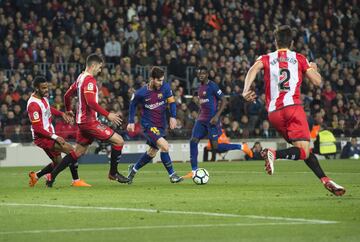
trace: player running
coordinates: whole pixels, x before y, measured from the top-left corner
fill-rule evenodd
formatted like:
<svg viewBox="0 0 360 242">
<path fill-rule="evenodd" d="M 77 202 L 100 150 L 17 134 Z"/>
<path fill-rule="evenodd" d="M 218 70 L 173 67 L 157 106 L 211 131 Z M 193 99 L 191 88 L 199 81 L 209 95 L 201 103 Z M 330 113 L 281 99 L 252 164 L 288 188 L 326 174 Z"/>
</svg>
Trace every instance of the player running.
<svg viewBox="0 0 360 242">
<path fill-rule="evenodd" d="M 293 44 L 291 27 L 284 25 L 274 31 L 277 50 L 274 52 L 260 56 L 247 73 L 243 93 L 243 97 L 248 101 L 252 102 L 256 100 L 256 94 L 250 88 L 258 72 L 264 69 L 266 104 L 269 121 L 284 138 L 288 142 L 294 145 L 294 147 L 282 150 L 263 149 L 262 155 L 265 161 L 265 169 L 270 176 L 274 173 L 274 161 L 278 159 L 304 160 L 308 166 L 322 182 L 325 188 L 337 196 L 341 196 L 345 193 L 345 189 L 326 176 L 319 163 L 316 157 L 310 150 L 310 133 L 306 115 L 303 109 L 300 98 L 300 88 L 304 75 L 316 86 L 320 86 L 321 82 L 321 76 L 317 70 L 317 65 L 314 63 L 309 63 L 303 55 L 290 50 Z"/>
<path fill-rule="evenodd" d="M 31 171 L 29 174 L 30 179 L 29 184 L 30 187 L 34 187 L 39 178 L 51 172 L 61 161 L 61 152 L 65 153 L 69 155 L 74 152 L 72 146 L 61 137 L 56 135 L 54 131 L 55 130 L 52 124 L 52 115 L 60 116 L 68 123 L 72 122 L 72 117 L 50 106 L 47 98 L 48 96 L 48 83 L 44 76 L 38 76 L 33 79 L 34 92 L 29 99 L 27 103 L 27 110 L 29 118 L 31 122 L 31 129 L 33 140 L 36 145 L 44 150 L 52 162 L 38 172 Z M 87 187 L 91 186 L 79 178 L 77 170 L 78 166 L 76 162 L 69 165 L 73 180 L 71 185 L 77 187 Z"/>
<path fill-rule="evenodd" d="M 159 67 L 154 66 L 150 72 L 150 82 L 146 85 L 136 91 L 132 98 L 129 113 L 129 124 L 126 126 L 128 131 L 133 132 L 135 127 L 134 120 L 137 105 L 140 103 L 143 109 L 143 114 L 141 119 L 141 123 L 144 129 L 144 134 L 146 137 L 149 148 L 134 165 L 129 165 L 128 183 L 131 184 L 137 171 L 152 160 L 160 149 L 160 157 L 169 175 L 171 184 L 180 182 L 184 179 L 175 173 L 169 153 L 169 144 L 165 138 L 166 120 L 166 110 L 169 103 L 170 107 L 170 128 L 173 129 L 176 127 L 176 104 L 170 86 L 167 82 L 164 82 L 164 71 Z"/>
<path fill-rule="evenodd" d="M 76 116 L 76 122 L 78 127 L 75 150 L 75 155 L 66 160 L 61 162 L 57 168 L 51 173 L 51 178 L 46 184 L 51 187 L 58 173 L 70 163 L 76 163 L 76 160 L 85 153 L 89 145 L 96 139 L 103 141 L 110 141 L 112 145 L 110 165 L 110 170 L 108 176 L 109 180 L 115 180 L 121 183 L 127 183 L 128 179 L 119 173 L 117 168 L 119 159 L 120 159 L 124 142 L 123 138 L 109 127 L 100 123 L 97 119 L 97 113 L 99 113 L 105 117 L 111 122 L 119 126 L 123 120 L 115 113 L 104 110 L 98 103 L 98 89 L 95 77 L 98 73 L 100 73 L 104 63 L 103 59 L 98 54 L 90 54 L 86 60 L 86 70 L 80 74 L 75 82 L 70 87 L 64 95 L 65 107 L 68 112 L 71 113 L 71 98 L 77 91 L 78 102 Z"/>
<path fill-rule="evenodd" d="M 215 157 L 216 153 L 237 149 L 241 150 L 249 156 L 252 157 L 253 155 L 251 150 L 246 143 L 238 144 L 240 145 L 227 144 L 223 144 L 219 148 L 218 139 L 222 133 L 220 125 L 220 116 L 226 106 L 227 102 L 222 92 L 216 83 L 208 79 L 208 69 L 204 66 L 200 66 L 197 71 L 197 76 L 201 83 L 198 89 L 198 94 L 200 101 L 200 114 L 196 121 L 192 131 L 192 136 L 190 140 L 190 159 L 192 171 L 183 177 L 186 178 L 192 178 L 198 166 L 198 144 L 200 140 L 207 136 L 210 141 L 212 149 L 212 156 Z M 218 106 L 219 101 L 221 101 L 220 108 Z"/>
</svg>

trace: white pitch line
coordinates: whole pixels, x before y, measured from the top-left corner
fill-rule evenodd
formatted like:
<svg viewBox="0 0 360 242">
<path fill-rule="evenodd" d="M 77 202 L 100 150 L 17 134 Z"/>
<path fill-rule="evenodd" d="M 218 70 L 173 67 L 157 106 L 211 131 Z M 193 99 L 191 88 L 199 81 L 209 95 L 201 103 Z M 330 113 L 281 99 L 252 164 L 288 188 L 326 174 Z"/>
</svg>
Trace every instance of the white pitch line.
<svg viewBox="0 0 360 242">
<path fill-rule="evenodd" d="M 280 223 L 255 223 L 251 224 L 241 223 L 217 224 L 208 224 L 178 225 L 168 225 L 146 226 L 119 227 L 94 228 L 89 228 L 67 229 L 59 229 L 37 230 L 11 231 L 6 231 L 0 232 L 0 235 L 23 234 L 29 234 L 50 233 L 60 233 L 81 232 L 85 232 L 108 231 L 120 231 L 124 230 L 147 229 L 167 229 L 190 228 L 198 228 L 221 227 L 229 227 L 240 226 L 244 227 L 249 226 L 265 226 L 288 225 L 305 225 L 311 223 L 299 222 L 288 222 L 284 223 L 278 222 Z"/>
<path fill-rule="evenodd" d="M 266 174 L 266 172 L 264 171 L 227 171 L 215 170 L 210 172 L 212 173 L 210 174 Z M 313 172 L 307 171 L 302 171 L 304 172 L 298 171 L 281 171 L 281 174 L 313 174 Z M 352 175 L 360 174 L 360 172 L 328 172 L 326 173 L 333 174 L 344 174 L 342 175 L 354 174 Z M 141 173 L 153 174 L 158 173 L 163 173 L 163 171 L 159 171 L 141 171 Z M 187 173 L 190 171 L 188 170 L 177 170 L 177 173 Z"/>
<path fill-rule="evenodd" d="M 110 207 L 104 207 L 82 206 L 63 205 L 47 204 L 33 204 L 11 203 L 0 203 L 0 206 L 16 206 L 43 207 L 54 208 L 77 209 L 81 209 L 102 210 L 123 211 L 134 212 L 155 213 L 176 214 L 199 215 L 203 216 L 222 217 L 244 218 L 259 219 L 272 220 L 294 222 L 298 222 L 316 224 L 331 224 L 338 223 L 337 221 L 333 221 L 313 219 L 298 218 L 278 217 L 269 216 L 249 215 L 244 215 L 224 213 L 203 212 L 191 211 L 187 211 L 165 210 L 149 209 L 141 208 L 132 208 Z"/>
</svg>

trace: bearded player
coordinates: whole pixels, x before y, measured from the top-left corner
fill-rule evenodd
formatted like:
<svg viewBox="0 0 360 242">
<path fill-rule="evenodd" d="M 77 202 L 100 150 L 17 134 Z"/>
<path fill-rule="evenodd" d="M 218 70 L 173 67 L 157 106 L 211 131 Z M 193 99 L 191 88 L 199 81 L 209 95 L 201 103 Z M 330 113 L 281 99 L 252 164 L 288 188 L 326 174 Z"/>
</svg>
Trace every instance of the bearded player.
<svg viewBox="0 0 360 242">
<path fill-rule="evenodd" d="M 345 193 L 345 189 L 326 176 L 319 163 L 318 158 L 310 151 L 310 133 L 306 115 L 302 106 L 300 95 L 300 88 L 304 76 L 308 78 L 313 85 L 320 86 L 321 82 L 321 76 L 317 70 L 317 65 L 314 63 L 309 63 L 303 55 L 290 50 L 293 45 L 292 32 L 291 28 L 286 25 L 278 28 L 274 33 L 277 50 L 274 52 L 260 56 L 247 73 L 244 89 L 242 95 L 248 101 L 253 103 L 256 99 L 256 94 L 250 88 L 258 73 L 263 69 L 264 73 L 266 104 L 269 120 L 272 125 L 293 147 L 281 150 L 264 149 L 262 155 L 265 161 L 265 169 L 270 176 L 274 173 L 274 161 L 278 159 L 304 160 L 307 165 L 315 174 L 320 180 L 324 184 L 325 188 L 337 196 L 341 196 Z"/>
</svg>

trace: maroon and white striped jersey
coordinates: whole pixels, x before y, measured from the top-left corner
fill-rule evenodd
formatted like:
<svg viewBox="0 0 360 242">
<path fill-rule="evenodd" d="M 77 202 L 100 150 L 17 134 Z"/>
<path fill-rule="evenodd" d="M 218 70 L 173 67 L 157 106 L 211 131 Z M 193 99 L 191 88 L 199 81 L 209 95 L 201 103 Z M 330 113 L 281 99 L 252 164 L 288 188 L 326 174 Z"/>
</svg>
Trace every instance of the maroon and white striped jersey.
<svg viewBox="0 0 360 242">
<path fill-rule="evenodd" d="M 66 111 L 71 111 L 71 96 L 77 92 L 78 102 L 76 114 L 76 123 L 80 124 L 93 122 L 97 120 L 97 112 L 106 117 L 110 114 L 98 104 L 98 89 L 96 79 L 91 75 L 84 72 L 79 75 L 77 79 L 70 87 L 64 95 L 64 99 Z"/>
<path fill-rule="evenodd" d="M 263 63 L 264 69 L 265 91 L 267 112 L 272 112 L 290 105 L 301 105 L 300 92 L 300 88 L 303 78 L 303 74 L 310 68 L 309 63 L 303 55 L 287 49 L 280 49 L 276 51 L 259 57 L 257 61 L 261 61 Z"/>
<path fill-rule="evenodd" d="M 52 114 L 50 105 L 47 98 L 45 97 L 41 98 L 41 99 L 36 97 L 32 94 L 27 103 L 27 109 L 29 118 L 31 122 L 31 130 L 33 139 L 39 138 L 39 136 L 42 137 L 49 137 L 53 134 L 55 130 L 52 124 Z"/>
</svg>

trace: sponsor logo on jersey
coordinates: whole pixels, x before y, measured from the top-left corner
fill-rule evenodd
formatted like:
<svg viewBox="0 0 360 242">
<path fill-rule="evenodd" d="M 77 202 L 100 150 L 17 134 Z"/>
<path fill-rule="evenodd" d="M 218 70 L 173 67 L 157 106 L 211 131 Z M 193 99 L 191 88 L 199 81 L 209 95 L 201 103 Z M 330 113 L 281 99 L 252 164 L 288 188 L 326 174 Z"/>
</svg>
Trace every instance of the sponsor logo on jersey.
<svg viewBox="0 0 360 242">
<path fill-rule="evenodd" d="M 147 108 L 151 110 L 155 109 L 165 104 L 165 101 L 160 101 L 162 102 L 158 102 L 153 104 L 145 104 L 145 108 Z"/>
<path fill-rule="evenodd" d="M 199 100 L 200 104 L 201 104 L 209 102 L 209 99 L 201 99 Z"/>
<path fill-rule="evenodd" d="M 108 135 L 110 135 L 110 131 L 109 130 L 105 130 L 105 134 Z"/>
<path fill-rule="evenodd" d="M 220 91 L 219 89 L 217 92 L 218 95 L 221 95 L 222 93 L 221 89 Z"/>
</svg>

